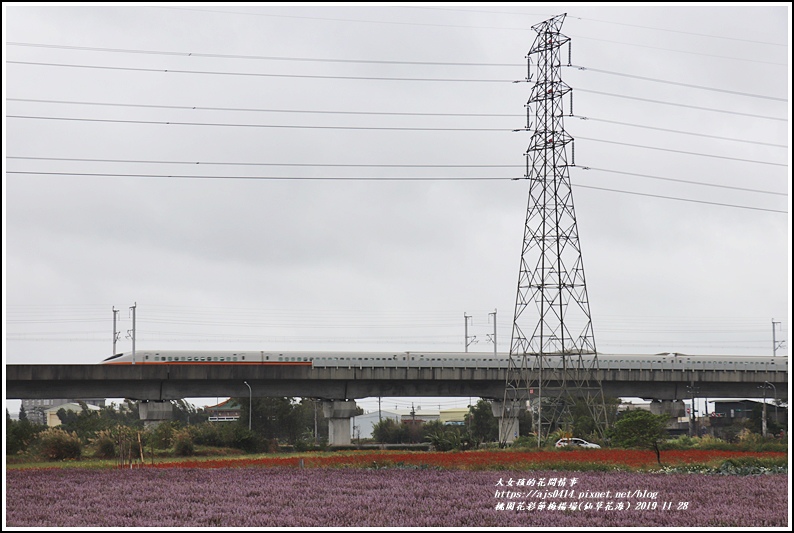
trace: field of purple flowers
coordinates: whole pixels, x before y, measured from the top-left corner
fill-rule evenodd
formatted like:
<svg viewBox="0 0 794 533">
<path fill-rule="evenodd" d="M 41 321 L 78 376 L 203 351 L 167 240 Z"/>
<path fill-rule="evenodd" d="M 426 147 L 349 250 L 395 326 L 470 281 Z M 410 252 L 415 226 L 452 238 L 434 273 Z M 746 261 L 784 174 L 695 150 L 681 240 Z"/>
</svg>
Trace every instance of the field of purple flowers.
<svg viewBox="0 0 794 533">
<path fill-rule="evenodd" d="M 715 475 L 537 471 L 460 471 L 397 469 L 370 470 L 344 469 L 231 468 L 227 469 L 183 469 L 89 470 L 79 469 L 7 470 L 6 526 L 13 527 L 361 527 L 609 527 L 613 526 L 690 527 L 763 527 L 787 525 L 787 474 L 743 476 Z"/>
</svg>

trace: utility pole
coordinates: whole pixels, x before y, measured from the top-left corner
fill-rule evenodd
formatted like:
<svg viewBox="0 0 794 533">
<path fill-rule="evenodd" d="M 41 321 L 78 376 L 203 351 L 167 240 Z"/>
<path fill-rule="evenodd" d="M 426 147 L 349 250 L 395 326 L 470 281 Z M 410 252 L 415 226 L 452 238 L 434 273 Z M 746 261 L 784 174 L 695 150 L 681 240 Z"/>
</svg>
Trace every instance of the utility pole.
<svg viewBox="0 0 794 533">
<path fill-rule="evenodd" d="M 117 316 L 120 310 L 116 310 L 114 306 L 112 307 L 113 317 L 113 340 L 112 342 L 113 346 L 111 355 L 116 355 L 116 346 L 120 333 L 117 332 Z"/>
<path fill-rule="evenodd" d="M 495 309 L 494 313 L 489 313 L 489 318 L 492 314 L 493 316 L 493 328 L 494 326 L 493 332 L 493 336 L 492 341 L 494 345 L 494 357 L 498 356 L 497 355 L 497 337 L 496 318 L 497 310 Z"/>
<path fill-rule="evenodd" d="M 133 306 L 129 307 L 132 312 L 132 328 L 131 332 L 132 346 L 132 365 L 136 364 L 136 312 L 137 302 L 135 302 Z"/>
<path fill-rule="evenodd" d="M 412 415 L 411 432 L 411 436 L 410 438 L 412 445 L 414 441 L 414 438 L 413 438 L 416 425 L 415 411 L 413 402 L 412 401 L 411 417 Z"/>
<path fill-rule="evenodd" d="M 777 342 L 775 336 L 775 324 L 779 325 L 782 323 L 780 322 L 775 322 L 773 318 L 772 321 L 773 343 L 773 356 L 776 356 L 776 350 L 780 347 L 782 346 L 785 341 L 780 341 L 780 343 Z"/>
<path fill-rule="evenodd" d="M 476 336 L 472 336 L 471 338 L 472 340 L 470 344 L 469 340 L 468 329 L 469 320 L 473 317 L 466 315 L 466 312 L 464 312 L 464 318 L 465 340 L 465 352 L 468 352 L 468 347 L 471 343 L 475 342 Z"/>
<path fill-rule="evenodd" d="M 766 438 L 767 434 L 767 420 L 766 397 L 766 391 L 767 387 L 766 382 L 760 387 L 763 388 L 763 402 L 762 425 L 762 437 Z"/>
<path fill-rule="evenodd" d="M 314 436 L 315 446 L 319 444 L 318 437 L 318 423 L 317 404 L 317 400 L 316 398 L 311 401 L 313 401 L 314 413 Z"/>
<path fill-rule="evenodd" d="M 252 409 L 252 390 L 251 386 L 246 382 L 248 381 L 244 381 L 244 383 L 249 389 L 249 422 L 248 426 L 249 432 L 251 431 Z"/>
<path fill-rule="evenodd" d="M 689 393 L 691 400 L 691 410 L 689 420 L 689 437 L 697 436 L 696 431 L 697 429 L 695 423 L 695 398 L 700 388 L 692 384 L 687 386 L 687 392 Z"/>
</svg>

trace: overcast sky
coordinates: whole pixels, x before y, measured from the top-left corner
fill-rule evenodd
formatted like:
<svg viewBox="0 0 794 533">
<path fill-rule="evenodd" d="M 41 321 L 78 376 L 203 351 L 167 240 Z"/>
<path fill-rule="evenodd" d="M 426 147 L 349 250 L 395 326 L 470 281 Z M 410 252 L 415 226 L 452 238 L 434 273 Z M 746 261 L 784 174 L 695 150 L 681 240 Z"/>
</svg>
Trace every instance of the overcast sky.
<svg viewBox="0 0 794 533">
<path fill-rule="evenodd" d="M 773 354 L 773 319 L 781 355 L 787 355 L 791 292 L 790 7 L 786 4 L 741 6 L 449 5 L 319 7 L 315 6 L 36 6 L 4 3 L 3 356 L 5 364 L 96 363 L 112 353 L 112 308 L 120 309 L 118 351 L 130 351 L 131 306 L 137 302 L 137 349 L 464 351 L 464 312 L 469 316 L 470 351 L 490 351 L 495 309 L 499 351 L 509 350 L 528 191 L 523 169 L 530 132 L 524 131 L 528 96 L 526 55 L 535 37 L 531 26 L 567 12 L 562 32 L 571 38 L 571 66 L 561 72 L 573 92 L 573 116 L 564 120 L 575 150 L 571 179 L 596 344 L 600 353 Z"/>
</svg>

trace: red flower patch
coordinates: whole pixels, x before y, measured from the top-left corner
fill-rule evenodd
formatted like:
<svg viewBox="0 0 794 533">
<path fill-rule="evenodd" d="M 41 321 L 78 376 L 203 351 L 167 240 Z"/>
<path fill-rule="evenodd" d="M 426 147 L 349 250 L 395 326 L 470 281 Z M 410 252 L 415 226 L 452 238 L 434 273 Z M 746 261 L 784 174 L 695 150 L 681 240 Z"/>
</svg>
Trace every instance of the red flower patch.
<svg viewBox="0 0 794 533">
<path fill-rule="evenodd" d="M 165 462 L 147 466 L 159 468 L 202 468 L 257 467 L 361 468 L 408 465 L 432 467 L 446 469 L 481 470 L 516 468 L 522 469 L 547 468 L 559 465 L 573 468 L 577 465 L 611 465 L 630 468 L 651 467 L 657 464 L 655 452 L 648 450 L 600 449 L 553 451 L 495 451 L 436 452 L 362 451 L 358 452 L 284 457 L 276 456 L 198 461 Z M 716 460 L 749 457 L 786 457 L 785 452 L 752 452 L 709 450 L 673 450 L 662 452 L 662 462 L 666 465 L 703 464 Z"/>
</svg>

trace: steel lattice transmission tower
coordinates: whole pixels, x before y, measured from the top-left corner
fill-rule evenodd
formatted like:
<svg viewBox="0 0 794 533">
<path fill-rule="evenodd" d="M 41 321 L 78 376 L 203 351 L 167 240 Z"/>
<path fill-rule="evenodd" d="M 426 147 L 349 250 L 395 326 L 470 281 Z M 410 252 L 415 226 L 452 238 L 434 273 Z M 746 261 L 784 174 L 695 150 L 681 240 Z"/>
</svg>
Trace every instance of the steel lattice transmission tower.
<svg viewBox="0 0 794 533">
<path fill-rule="evenodd" d="M 583 397 L 601 435 L 606 424 L 606 414 L 601 384 L 597 374 L 598 364 L 569 175 L 566 148 L 574 140 L 565 131 L 563 123 L 563 102 L 566 95 L 572 96 L 571 88 L 561 80 L 560 48 L 567 42 L 570 62 L 570 38 L 559 33 L 566 15 L 562 14 L 531 27 L 538 33 L 528 55 L 528 83 L 533 81 L 532 63 L 535 59 L 535 76 L 527 106 L 527 130 L 533 132 L 526 153 L 526 177 L 530 184 L 505 394 L 502 410 L 502 420 L 517 417 L 518 411 L 530 399 L 534 429 L 539 441 L 558 426 L 570 429 L 575 397 Z M 502 444 L 506 443 L 512 429 L 499 436 Z"/>
</svg>

